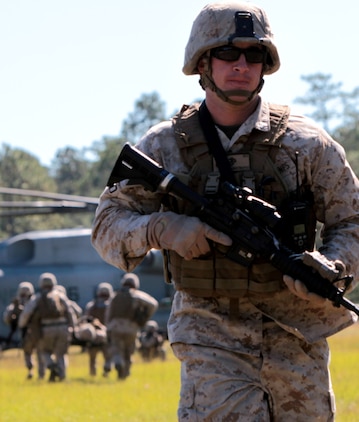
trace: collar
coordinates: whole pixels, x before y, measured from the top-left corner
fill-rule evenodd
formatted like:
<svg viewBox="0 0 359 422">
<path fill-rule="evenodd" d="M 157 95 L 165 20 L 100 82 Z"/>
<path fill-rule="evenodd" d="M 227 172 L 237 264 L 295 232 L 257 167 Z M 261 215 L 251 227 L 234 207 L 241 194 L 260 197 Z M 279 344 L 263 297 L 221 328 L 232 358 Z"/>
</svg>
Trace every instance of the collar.
<svg viewBox="0 0 359 422">
<path fill-rule="evenodd" d="M 242 136 L 250 134 L 254 129 L 260 130 L 265 132 L 270 130 L 271 127 L 270 122 L 270 117 L 269 104 L 260 97 L 259 98 L 258 105 L 256 109 L 238 129 L 234 134 L 231 139 L 228 139 L 226 135 L 217 127 L 218 133 L 225 150 L 229 150 L 238 139 Z"/>
</svg>

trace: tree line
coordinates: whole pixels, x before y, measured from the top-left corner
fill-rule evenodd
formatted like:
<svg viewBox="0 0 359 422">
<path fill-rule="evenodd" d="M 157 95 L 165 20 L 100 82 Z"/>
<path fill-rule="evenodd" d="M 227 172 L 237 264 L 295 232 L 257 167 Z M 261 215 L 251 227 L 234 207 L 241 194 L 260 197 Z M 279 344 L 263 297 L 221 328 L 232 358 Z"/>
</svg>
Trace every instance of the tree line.
<svg viewBox="0 0 359 422">
<path fill-rule="evenodd" d="M 98 197 L 102 191 L 121 149 L 125 142 L 136 143 L 145 132 L 153 125 L 168 118 L 166 111 L 166 105 L 157 92 L 142 95 L 134 104 L 134 109 L 123 122 L 118 136 L 105 136 L 88 147 L 79 149 L 68 146 L 58 150 L 49 167 L 41 165 L 39 159 L 27 152 L 4 143 L 0 146 L 0 186 L 9 188 L 26 189 L 75 195 Z M 348 159 L 356 173 L 359 174 L 359 152 L 357 146 L 359 142 L 359 86 L 350 92 L 344 91 L 340 82 L 334 82 L 331 75 L 317 73 L 301 77 L 309 85 L 308 90 L 303 96 L 296 98 L 294 102 L 302 105 L 307 110 L 306 114 L 324 127 L 346 149 Z M 37 215 L 26 216 L 2 215 L 4 210 L 0 204 L 0 240 L 30 230 L 55 229 L 77 227 L 91 227 L 93 213 L 71 213 L 63 214 Z M 20 200 L 12 195 L 0 194 L 0 203 Z M 34 200 L 34 198 L 22 197 L 21 201 Z"/>
</svg>

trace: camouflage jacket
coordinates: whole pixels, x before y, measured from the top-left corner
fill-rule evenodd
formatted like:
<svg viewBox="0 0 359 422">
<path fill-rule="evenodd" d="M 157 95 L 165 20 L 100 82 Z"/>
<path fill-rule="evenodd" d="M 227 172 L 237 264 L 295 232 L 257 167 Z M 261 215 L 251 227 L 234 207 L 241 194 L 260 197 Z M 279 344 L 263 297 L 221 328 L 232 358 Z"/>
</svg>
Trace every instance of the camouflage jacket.
<svg viewBox="0 0 359 422">
<path fill-rule="evenodd" d="M 109 328 L 110 332 L 115 320 L 121 320 L 120 326 L 126 330 L 130 327 L 130 331 L 132 330 L 136 332 L 148 321 L 158 308 L 158 301 L 153 297 L 144 291 L 137 289 L 123 287 L 123 288 L 116 293 L 111 299 L 108 307 L 106 310 L 105 318 L 106 324 Z"/>
<path fill-rule="evenodd" d="M 31 298 L 26 304 L 23 311 L 20 315 L 19 320 L 19 327 L 21 328 L 26 327 L 35 313 L 39 313 L 38 314 L 39 321 L 41 325 L 45 317 L 39 309 L 39 305 L 42 297 L 41 293 L 37 293 L 31 297 Z M 67 326 L 72 328 L 76 325 L 77 321 L 77 317 L 67 297 L 62 294 L 58 292 L 55 292 L 59 299 L 59 301 L 63 310 L 63 318 Z M 48 318 L 50 319 L 54 319 L 55 322 L 57 318 Z"/>
<path fill-rule="evenodd" d="M 213 299 L 196 298 L 184 292 L 176 292 L 169 324 L 169 336 L 171 341 L 205 344 L 253 353 L 259 353 L 260 345 L 262 313 L 269 316 L 285 329 L 310 342 L 332 335 L 355 321 L 355 315 L 342 308 L 336 308 L 329 302 L 319 307 L 295 297 L 287 289 L 265 297 L 246 297 L 239 300 L 239 319 L 244 324 L 233 323 L 226 316 L 229 304 L 227 298 Z M 323 225 L 323 244 L 320 250 L 328 259 L 341 259 L 346 265 L 347 271 L 358 277 L 359 233 L 359 183 L 346 159 L 344 149 L 307 117 L 290 114 L 286 131 L 282 138 L 282 147 L 276 156 L 276 165 L 289 186 L 295 187 L 296 175 L 292 170 L 295 151 L 301 151 L 299 162 L 299 178 L 306 181 L 314 195 L 316 217 Z M 94 221 L 92 239 L 94 247 L 106 261 L 126 271 L 132 271 L 142 260 L 150 247 L 147 240 L 147 225 L 151 213 L 161 209 L 161 194 L 146 191 L 139 185 L 126 186 L 126 180 L 102 193 Z M 136 146 L 169 171 L 176 174 L 187 174 L 191 171 L 183 161 L 174 134 L 172 122 L 168 121 L 159 124 L 150 129 Z M 230 140 L 218 129 L 224 149 L 237 153 L 242 146 L 238 139 L 254 130 L 266 131 L 270 130 L 269 108 L 267 102 L 261 101 L 255 112 L 245 121 Z M 193 330 L 194 326 L 202 329 Z"/>
</svg>

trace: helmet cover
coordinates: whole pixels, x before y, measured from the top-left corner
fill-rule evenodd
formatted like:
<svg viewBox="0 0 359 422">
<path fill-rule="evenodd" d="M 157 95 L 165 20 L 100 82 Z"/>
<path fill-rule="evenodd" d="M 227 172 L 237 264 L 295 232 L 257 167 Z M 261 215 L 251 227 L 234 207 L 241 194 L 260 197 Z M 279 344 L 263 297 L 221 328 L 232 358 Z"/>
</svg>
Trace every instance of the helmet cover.
<svg viewBox="0 0 359 422">
<path fill-rule="evenodd" d="M 123 287 L 125 286 L 136 289 L 139 289 L 140 285 L 139 277 L 136 274 L 132 273 L 128 273 L 124 274 L 121 280 L 121 286 Z"/>
<path fill-rule="evenodd" d="M 150 320 L 146 322 L 145 327 L 144 327 L 146 331 L 157 331 L 159 328 L 158 323 L 154 320 Z"/>
<path fill-rule="evenodd" d="M 17 291 L 17 297 L 23 296 L 27 296 L 29 297 L 33 295 L 34 293 L 34 289 L 33 284 L 27 281 L 22 281 L 24 282 L 19 283 Z"/>
<path fill-rule="evenodd" d="M 267 16 L 263 9 L 250 3 L 242 2 L 231 2 L 227 3 L 216 3 L 205 6 L 194 21 L 188 42 L 185 51 L 184 65 L 182 70 L 184 74 L 189 75 L 198 74 L 198 64 L 199 60 L 207 51 L 220 46 L 232 44 L 238 46 L 242 43 L 250 43 L 262 45 L 267 48 L 268 56 L 267 63 L 264 65 L 263 74 L 271 74 L 278 70 L 280 66 L 280 61 L 276 46 L 273 40 L 273 36 Z"/>
<path fill-rule="evenodd" d="M 47 272 L 42 274 L 41 274 L 39 278 L 39 286 L 41 289 L 46 288 L 51 288 L 57 285 L 57 280 L 55 275 L 51 273 Z"/>
<path fill-rule="evenodd" d="M 113 288 L 111 284 L 106 282 L 103 282 L 99 284 L 97 288 L 96 293 L 97 296 L 104 295 L 111 297 L 113 294 Z"/>
</svg>

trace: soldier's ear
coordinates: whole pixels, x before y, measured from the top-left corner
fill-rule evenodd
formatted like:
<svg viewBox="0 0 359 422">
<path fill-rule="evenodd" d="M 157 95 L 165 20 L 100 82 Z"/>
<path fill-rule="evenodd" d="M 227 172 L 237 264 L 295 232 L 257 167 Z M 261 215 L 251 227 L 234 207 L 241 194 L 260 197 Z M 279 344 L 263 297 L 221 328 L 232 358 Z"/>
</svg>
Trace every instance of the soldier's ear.
<svg viewBox="0 0 359 422">
<path fill-rule="evenodd" d="M 207 71 L 208 71 L 209 67 L 209 63 L 210 57 L 204 55 L 199 59 L 198 63 L 197 68 L 200 75 Z"/>
</svg>

